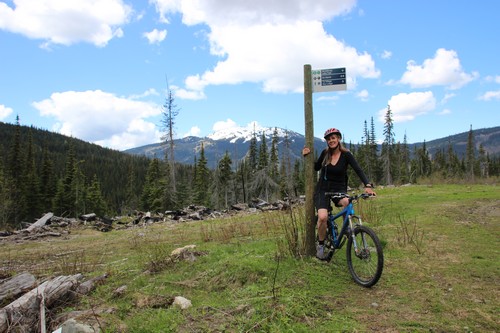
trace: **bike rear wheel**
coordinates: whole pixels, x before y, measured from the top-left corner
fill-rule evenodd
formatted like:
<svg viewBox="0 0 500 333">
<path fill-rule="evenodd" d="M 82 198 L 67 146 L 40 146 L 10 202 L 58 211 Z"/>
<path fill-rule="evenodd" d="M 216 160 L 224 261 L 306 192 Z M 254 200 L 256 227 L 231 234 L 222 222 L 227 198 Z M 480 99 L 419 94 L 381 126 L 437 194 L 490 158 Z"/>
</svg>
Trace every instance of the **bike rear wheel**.
<svg viewBox="0 0 500 333">
<path fill-rule="evenodd" d="M 352 237 L 350 235 L 347 244 L 347 264 L 350 272 L 355 282 L 365 287 L 370 287 L 376 284 L 382 275 L 384 258 L 383 257 L 383 252 L 381 243 L 373 230 L 365 226 L 357 226 L 354 230 L 354 234 L 357 247 L 357 251 L 356 251 Z"/>
</svg>

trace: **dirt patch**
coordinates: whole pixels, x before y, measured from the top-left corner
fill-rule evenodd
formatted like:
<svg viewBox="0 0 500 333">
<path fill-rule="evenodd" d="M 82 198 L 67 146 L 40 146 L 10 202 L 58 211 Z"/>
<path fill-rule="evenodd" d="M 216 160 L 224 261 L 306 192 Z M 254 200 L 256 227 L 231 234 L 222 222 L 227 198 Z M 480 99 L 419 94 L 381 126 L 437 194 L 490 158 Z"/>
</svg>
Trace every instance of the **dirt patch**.
<svg viewBox="0 0 500 333">
<path fill-rule="evenodd" d="M 498 218 L 500 217 L 500 200 L 482 200 L 468 203 L 464 203 L 452 205 L 446 205 L 442 214 L 450 217 L 460 224 L 486 224 L 498 222 Z"/>
</svg>

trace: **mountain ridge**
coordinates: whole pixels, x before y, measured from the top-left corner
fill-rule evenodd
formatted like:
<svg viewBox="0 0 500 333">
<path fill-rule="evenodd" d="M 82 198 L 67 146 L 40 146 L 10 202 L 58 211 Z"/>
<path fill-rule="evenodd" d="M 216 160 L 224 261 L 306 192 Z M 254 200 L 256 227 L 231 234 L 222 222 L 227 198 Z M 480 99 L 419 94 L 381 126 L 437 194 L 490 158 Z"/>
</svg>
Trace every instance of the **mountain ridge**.
<svg viewBox="0 0 500 333">
<path fill-rule="evenodd" d="M 193 164 L 203 143 L 205 154 L 209 167 L 214 167 L 227 151 L 231 156 L 233 161 L 241 160 L 247 154 L 252 136 L 255 134 L 259 144 L 263 133 L 265 134 L 267 145 L 271 145 L 273 133 L 276 128 L 278 135 L 278 150 L 281 158 L 286 149 L 285 136 L 288 138 L 289 155 L 292 161 L 301 157 L 300 152 L 305 143 L 305 136 L 296 132 L 276 127 L 261 127 L 253 129 L 239 127 L 234 129 L 224 129 L 213 133 L 205 137 L 199 137 L 191 136 L 174 140 L 174 157 L 177 163 Z M 469 131 L 464 132 L 425 142 L 428 152 L 432 156 L 439 150 L 447 150 L 451 143 L 457 155 L 461 158 L 465 153 Z M 500 126 L 473 130 L 476 153 L 481 145 L 490 156 L 500 155 Z M 154 143 L 122 151 L 129 154 L 142 155 L 151 158 L 155 156 L 162 159 L 165 153 L 165 143 Z M 324 140 L 314 137 L 314 147 L 318 152 L 325 147 Z M 423 146 L 424 142 L 408 144 L 410 151 Z"/>
</svg>

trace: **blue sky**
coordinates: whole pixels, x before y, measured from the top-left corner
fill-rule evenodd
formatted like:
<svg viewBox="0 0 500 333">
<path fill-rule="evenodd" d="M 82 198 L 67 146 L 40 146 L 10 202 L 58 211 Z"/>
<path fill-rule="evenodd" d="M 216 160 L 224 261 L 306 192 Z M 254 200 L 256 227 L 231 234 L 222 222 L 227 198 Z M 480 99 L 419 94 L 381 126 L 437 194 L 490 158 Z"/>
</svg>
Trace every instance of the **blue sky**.
<svg viewBox="0 0 500 333">
<path fill-rule="evenodd" d="M 348 142 L 359 143 L 363 135 L 364 122 L 374 119 L 377 139 L 383 140 L 383 117 L 389 104 L 393 113 L 396 141 L 403 141 L 405 133 L 409 143 L 427 141 L 475 129 L 500 125 L 500 78 L 499 1 L 436 0 L 315 0 L 152 0 L 148 1 L 106 0 L 2 0 L 0 6 L 0 121 L 13 124 L 19 115 L 21 125 L 32 125 L 120 150 L 157 142 L 161 136 L 160 117 L 167 86 L 173 91 L 179 111 L 175 126 L 176 138 L 188 135 L 206 136 L 218 130 L 233 127 L 276 126 L 304 134 L 303 68 L 308 63 L 315 69 L 345 67 L 347 72 L 347 91 L 322 93 L 313 94 L 314 134 L 319 138 L 328 127 L 339 128 Z"/>
</svg>

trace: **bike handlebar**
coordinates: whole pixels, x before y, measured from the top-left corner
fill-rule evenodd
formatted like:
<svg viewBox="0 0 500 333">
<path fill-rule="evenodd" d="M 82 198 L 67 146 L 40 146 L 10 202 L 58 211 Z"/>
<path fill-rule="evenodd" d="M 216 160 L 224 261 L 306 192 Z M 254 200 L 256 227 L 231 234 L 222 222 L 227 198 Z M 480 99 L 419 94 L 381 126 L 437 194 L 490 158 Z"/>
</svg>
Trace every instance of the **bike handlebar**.
<svg viewBox="0 0 500 333">
<path fill-rule="evenodd" d="M 370 197 L 375 196 L 367 193 L 364 193 L 353 195 L 352 196 L 346 193 L 332 192 L 325 192 L 325 196 L 330 197 L 330 199 L 337 199 L 348 198 L 351 200 L 356 200 L 359 198 L 367 199 Z"/>
</svg>

